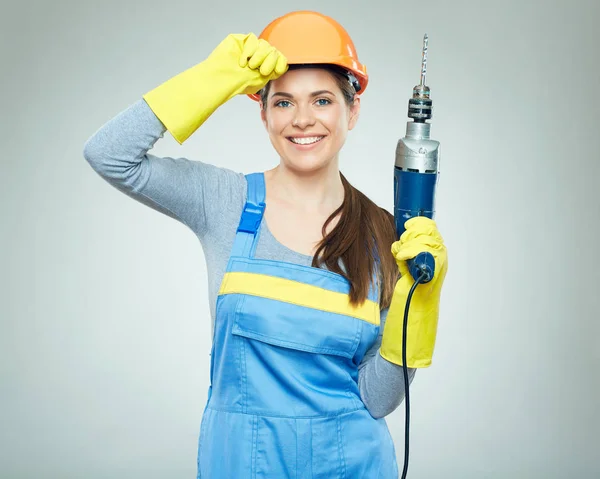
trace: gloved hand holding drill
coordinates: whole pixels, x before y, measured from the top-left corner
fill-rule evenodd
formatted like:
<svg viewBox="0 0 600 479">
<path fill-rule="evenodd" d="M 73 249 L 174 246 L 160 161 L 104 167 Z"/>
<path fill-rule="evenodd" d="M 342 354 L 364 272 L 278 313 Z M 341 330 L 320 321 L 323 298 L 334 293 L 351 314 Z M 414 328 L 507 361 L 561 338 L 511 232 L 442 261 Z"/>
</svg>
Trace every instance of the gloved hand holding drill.
<svg viewBox="0 0 600 479">
<path fill-rule="evenodd" d="M 184 71 L 142 96 L 153 111 L 180 145 L 191 136 L 208 118 L 217 108 L 236 95 L 256 93 L 270 81 L 279 77 L 287 71 L 288 66 L 286 57 L 263 39 L 259 39 L 253 34 L 232 34 L 227 36 L 204 61 Z"/>
<path fill-rule="evenodd" d="M 405 224 L 406 229 L 398 241 L 392 244 L 392 252 L 396 260 L 401 276 L 396 285 L 385 324 L 380 353 L 386 360 L 399 365 L 403 365 L 402 354 L 403 324 L 407 298 L 415 280 L 410 273 L 406 261 L 415 257 L 422 252 L 428 252 L 433 255 L 435 262 L 434 277 L 427 283 L 418 285 L 410 301 L 407 331 L 407 349 L 406 353 L 407 367 L 422 368 L 430 366 L 436 339 L 441 291 L 447 270 L 447 249 L 434 221 L 424 216 L 418 216 L 409 219 Z"/>
</svg>

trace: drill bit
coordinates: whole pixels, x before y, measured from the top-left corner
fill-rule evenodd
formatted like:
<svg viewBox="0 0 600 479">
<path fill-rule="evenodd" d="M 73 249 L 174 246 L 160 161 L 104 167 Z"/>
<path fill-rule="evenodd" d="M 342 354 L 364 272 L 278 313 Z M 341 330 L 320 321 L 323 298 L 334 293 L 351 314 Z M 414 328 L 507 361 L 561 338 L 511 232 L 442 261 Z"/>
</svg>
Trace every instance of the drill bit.
<svg viewBox="0 0 600 479">
<path fill-rule="evenodd" d="M 421 78 L 420 85 L 423 86 L 426 84 L 426 78 L 427 62 L 428 40 L 428 36 L 426 33 L 423 40 L 422 59 L 421 74 Z"/>
<path fill-rule="evenodd" d="M 408 116 L 417 122 L 424 122 L 432 117 L 432 102 L 430 98 L 430 88 L 426 85 L 426 83 L 428 44 L 428 36 L 426 33 L 423 38 L 422 57 L 420 79 L 420 83 L 413 88 L 413 95 L 409 102 Z"/>
</svg>

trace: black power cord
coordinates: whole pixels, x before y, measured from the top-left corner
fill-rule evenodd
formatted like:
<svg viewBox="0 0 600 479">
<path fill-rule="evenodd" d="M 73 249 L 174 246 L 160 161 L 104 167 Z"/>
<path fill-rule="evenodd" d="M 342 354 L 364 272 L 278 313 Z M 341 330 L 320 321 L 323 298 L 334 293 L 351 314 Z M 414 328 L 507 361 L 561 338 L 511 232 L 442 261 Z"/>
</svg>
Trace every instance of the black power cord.
<svg viewBox="0 0 600 479">
<path fill-rule="evenodd" d="M 405 310 L 403 323 L 402 358 L 404 376 L 405 402 L 406 409 L 405 418 L 405 449 L 404 466 L 402 475 L 402 479 L 406 478 L 408 467 L 409 445 L 410 404 L 408 372 L 406 354 L 407 346 L 406 342 L 407 336 L 408 316 L 410 303 L 414 292 L 418 284 L 429 281 L 429 272 L 425 269 L 421 269 L 421 273 L 412 286 L 409 292 L 407 299 Z"/>
</svg>

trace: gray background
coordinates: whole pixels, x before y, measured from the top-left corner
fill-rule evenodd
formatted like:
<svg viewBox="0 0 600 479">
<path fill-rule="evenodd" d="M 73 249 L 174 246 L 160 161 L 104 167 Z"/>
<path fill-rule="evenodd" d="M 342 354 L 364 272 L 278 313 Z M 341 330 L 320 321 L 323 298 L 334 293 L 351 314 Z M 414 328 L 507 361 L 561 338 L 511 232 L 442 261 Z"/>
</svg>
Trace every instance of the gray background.
<svg viewBox="0 0 600 479">
<path fill-rule="evenodd" d="M 103 123 L 167 79 L 200 61 L 229 33 L 259 32 L 273 18 L 294 9 L 317 9 L 336 18 L 348 29 L 371 76 L 359 122 L 342 153 L 342 169 L 352 183 L 381 205 L 392 209 L 392 169 L 396 142 L 405 132 L 407 101 L 418 81 L 423 33 L 430 36 L 428 79 L 435 107 L 432 136 L 442 143 L 442 172 L 438 189 L 437 220 L 450 252 L 450 267 L 444 289 L 434 366 L 418 373 L 412 388 L 410 478 L 590 478 L 600 476 L 598 452 L 599 354 L 598 244 L 600 200 L 597 190 L 600 95 L 600 4 L 596 1 L 533 2 L 401 1 L 339 2 L 330 1 L 208 2 L 111 0 L 100 2 L 66 1 L 3 3 L 0 17 L 2 164 L 1 175 L 0 478 L 195 478 L 197 435 L 208 382 L 210 326 L 205 265 L 200 244 L 186 228 L 117 192 L 94 173 L 81 155 L 84 143 Z M 278 161 L 260 121 L 257 104 L 241 96 L 224 106 L 182 147 L 168 134 L 154 147 L 153 154 L 200 159 L 244 172 L 268 169 Z M 403 464 L 404 405 L 387 418 Z"/>
</svg>

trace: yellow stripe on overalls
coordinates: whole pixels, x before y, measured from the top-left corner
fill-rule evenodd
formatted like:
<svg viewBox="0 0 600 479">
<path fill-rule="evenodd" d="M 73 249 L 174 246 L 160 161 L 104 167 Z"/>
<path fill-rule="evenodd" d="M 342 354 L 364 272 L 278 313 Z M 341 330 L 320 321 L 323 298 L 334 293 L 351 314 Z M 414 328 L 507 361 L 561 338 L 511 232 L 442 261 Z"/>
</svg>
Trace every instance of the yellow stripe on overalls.
<svg viewBox="0 0 600 479">
<path fill-rule="evenodd" d="M 271 299 L 328 312 L 355 317 L 372 324 L 379 325 L 380 318 L 378 304 L 368 299 L 361 305 L 357 307 L 351 305 L 347 294 L 331 291 L 315 286 L 292 280 L 262 274 L 242 272 L 229 272 L 224 275 L 219 294 L 244 294 Z"/>
</svg>

